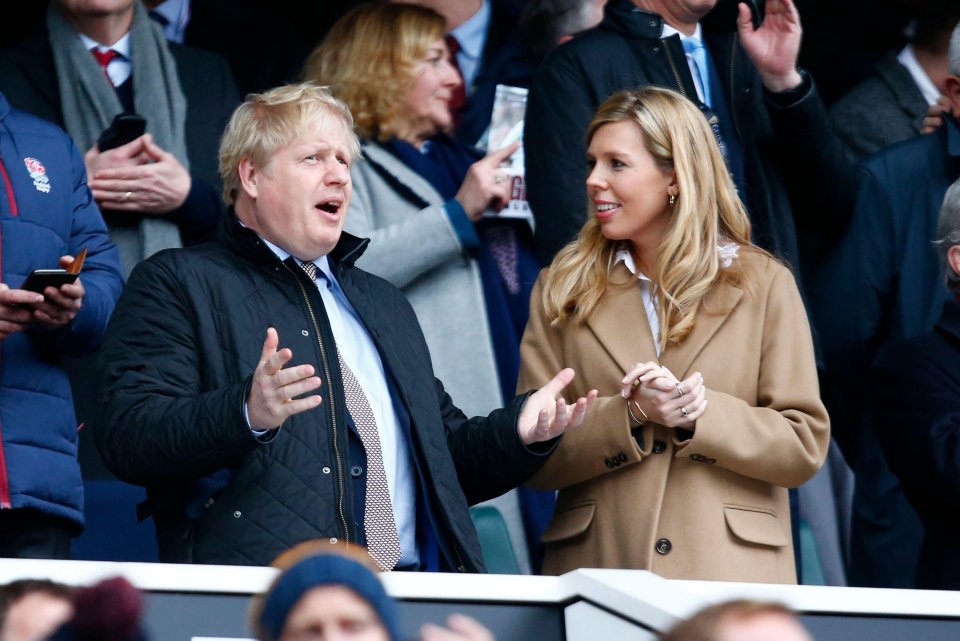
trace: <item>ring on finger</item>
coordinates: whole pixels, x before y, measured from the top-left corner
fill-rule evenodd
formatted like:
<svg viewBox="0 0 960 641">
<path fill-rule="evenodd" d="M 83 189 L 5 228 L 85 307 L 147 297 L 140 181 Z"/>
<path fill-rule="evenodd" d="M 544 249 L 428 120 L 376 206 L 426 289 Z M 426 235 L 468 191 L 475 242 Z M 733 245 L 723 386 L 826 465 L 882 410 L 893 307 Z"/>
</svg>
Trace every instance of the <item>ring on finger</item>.
<svg viewBox="0 0 960 641">
<path fill-rule="evenodd" d="M 689 412 L 685 406 L 680 408 L 681 413 L 684 418 L 686 418 L 689 416 Z"/>
<path fill-rule="evenodd" d="M 685 391 L 681 382 L 677 382 L 676 384 L 677 398 L 678 398 L 682 397 L 685 393 Z"/>
<path fill-rule="evenodd" d="M 503 174 L 497 174 L 494 179 L 495 183 L 499 185 L 500 184 L 505 180 L 505 178 Z"/>
<path fill-rule="evenodd" d="M 129 191 L 125 191 L 122 196 L 121 201 L 124 202 L 128 201 L 131 197 L 133 192 Z"/>
</svg>

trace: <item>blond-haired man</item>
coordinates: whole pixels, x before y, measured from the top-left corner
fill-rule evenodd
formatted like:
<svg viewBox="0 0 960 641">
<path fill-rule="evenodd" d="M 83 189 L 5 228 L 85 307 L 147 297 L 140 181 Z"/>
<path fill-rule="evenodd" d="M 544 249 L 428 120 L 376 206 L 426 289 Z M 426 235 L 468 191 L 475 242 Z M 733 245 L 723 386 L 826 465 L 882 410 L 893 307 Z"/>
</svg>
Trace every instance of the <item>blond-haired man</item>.
<svg viewBox="0 0 960 641">
<path fill-rule="evenodd" d="M 221 144 L 220 163 L 226 198 L 233 211 L 215 244 L 159 254 L 134 270 L 108 332 L 102 359 L 104 416 L 96 436 L 106 462 L 121 479 L 147 486 L 162 559 L 169 561 L 264 565 L 291 545 L 313 538 L 365 544 L 382 568 L 483 571 L 484 565 L 466 506 L 516 487 L 540 466 L 559 433 L 580 422 L 592 398 L 582 398 L 571 408 L 554 398 L 574 375 L 566 369 L 541 390 L 483 418 L 466 419 L 433 376 L 428 350 L 411 307 L 394 286 L 353 266 L 368 242 L 341 232 L 351 196 L 350 167 L 358 148 L 349 110 L 324 89 L 305 83 L 248 97 L 231 119 Z"/>
</svg>

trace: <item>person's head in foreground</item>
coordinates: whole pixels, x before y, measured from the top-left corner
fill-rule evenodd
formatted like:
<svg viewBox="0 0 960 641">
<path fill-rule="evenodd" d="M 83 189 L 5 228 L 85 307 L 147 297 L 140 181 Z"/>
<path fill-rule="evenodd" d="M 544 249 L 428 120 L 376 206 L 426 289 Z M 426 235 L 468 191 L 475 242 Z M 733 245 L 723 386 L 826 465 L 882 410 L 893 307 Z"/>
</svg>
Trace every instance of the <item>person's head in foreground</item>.
<svg viewBox="0 0 960 641">
<path fill-rule="evenodd" d="M 272 565 L 282 571 L 266 593 L 253 599 L 250 612 L 251 625 L 258 641 L 401 641 L 397 604 L 385 591 L 377 575 L 377 567 L 364 548 L 347 544 L 332 545 L 324 541 L 308 541 L 293 548 L 276 559 Z M 420 641 L 496 641 L 490 631 L 470 617 L 453 613 L 446 622 L 448 627 L 428 623 L 420 628 Z"/>
<path fill-rule="evenodd" d="M 73 589 L 65 585 L 42 579 L 24 579 L 0 586 L 0 641 L 40 641 L 46 638 L 64 622 L 70 618 L 73 612 L 71 597 Z"/>
<path fill-rule="evenodd" d="M 660 637 L 661 641 L 814 641 L 790 610 L 780 604 L 747 600 L 737 600 L 710 606 L 700 611 L 692 617 L 680 623 Z"/>
<path fill-rule="evenodd" d="M 363 549 L 340 545 L 336 548 L 318 543 L 307 543 L 296 547 L 276 560 L 273 565 L 281 569 L 281 573 L 263 596 L 254 600 L 251 609 L 252 626 L 259 641 L 329 641 L 333 639 L 350 639 L 356 641 L 400 641 L 396 605 L 387 594 L 376 574 L 375 565 Z"/>
<path fill-rule="evenodd" d="M 347 212 L 351 193 L 350 166 L 360 150 L 349 109 L 325 88 L 309 83 L 279 87 L 259 94 L 251 94 L 233 114 L 221 141 L 219 159 L 226 203 L 234 207 L 238 219 L 248 228 L 301 260 L 311 261 L 330 252 L 339 240 Z"/>
</svg>

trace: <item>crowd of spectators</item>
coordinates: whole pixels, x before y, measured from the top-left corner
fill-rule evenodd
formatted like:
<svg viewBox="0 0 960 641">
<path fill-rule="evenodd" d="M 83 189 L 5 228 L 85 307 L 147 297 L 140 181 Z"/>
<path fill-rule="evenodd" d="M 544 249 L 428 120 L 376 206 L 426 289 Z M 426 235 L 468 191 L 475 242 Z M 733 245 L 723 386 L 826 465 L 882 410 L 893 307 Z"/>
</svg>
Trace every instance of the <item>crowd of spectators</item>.
<svg viewBox="0 0 960 641">
<path fill-rule="evenodd" d="M 650 569 L 669 578 L 811 582 L 818 561 L 833 584 L 881 587 L 960 587 L 960 567 L 952 550 L 956 423 L 957 180 L 960 176 L 960 11 L 952 0 L 893 0 L 903 39 L 821 95 L 818 73 L 802 69 L 801 45 L 819 37 L 800 23 L 809 2 L 688 0 L 427 0 L 352 4 L 311 31 L 289 10 L 257 1 L 51 0 L 18 34 L 5 33 L 0 68 L 0 556 L 71 558 L 71 541 L 85 526 L 84 491 L 104 510 L 87 513 L 91 532 L 138 538 L 135 520 L 153 517 L 160 547 L 116 545 L 99 534 L 79 547 L 86 558 L 264 564 L 284 550 L 316 537 L 366 543 L 380 568 L 481 571 L 486 568 L 467 507 L 529 483 L 504 509 L 526 570 L 552 573 L 585 566 Z M 484 150 L 498 85 L 529 89 L 523 144 Z M 517 194 L 504 163 L 522 153 L 531 220 L 499 214 Z M 108 149 L 104 135 L 121 113 L 140 115 L 144 126 Z M 68 283 L 21 288 L 33 270 L 57 268 Z M 803 558 L 799 541 L 812 526 L 817 553 Z M 135 507 L 124 481 L 147 489 L 147 500 Z M 773 560 L 769 568 L 750 559 L 757 549 Z"/>
</svg>

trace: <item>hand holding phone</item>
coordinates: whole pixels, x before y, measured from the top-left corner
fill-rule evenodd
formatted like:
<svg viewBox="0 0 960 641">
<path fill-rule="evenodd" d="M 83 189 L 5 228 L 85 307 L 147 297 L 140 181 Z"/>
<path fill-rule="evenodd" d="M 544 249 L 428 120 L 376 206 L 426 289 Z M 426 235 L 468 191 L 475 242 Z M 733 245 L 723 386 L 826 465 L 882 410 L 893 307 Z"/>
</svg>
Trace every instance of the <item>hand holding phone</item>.
<svg viewBox="0 0 960 641">
<path fill-rule="evenodd" d="M 87 251 L 85 247 L 67 268 L 41 269 L 36 269 L 31 272 L 21 286 L 21 289 L 34 292 L 43 293 L 46 288 L 51 286 L 59 289 L 62 285 L 75 283 L 83 266 Z"/>
</svg>

